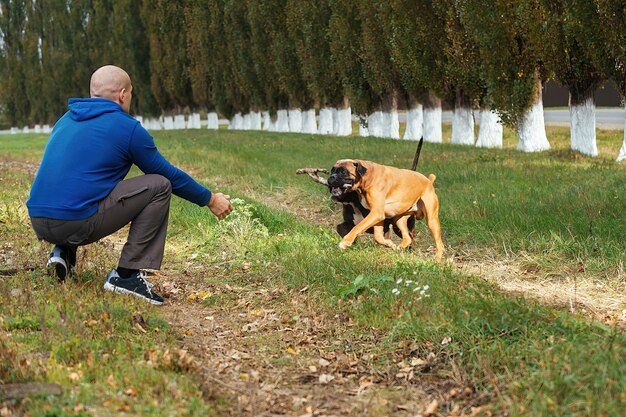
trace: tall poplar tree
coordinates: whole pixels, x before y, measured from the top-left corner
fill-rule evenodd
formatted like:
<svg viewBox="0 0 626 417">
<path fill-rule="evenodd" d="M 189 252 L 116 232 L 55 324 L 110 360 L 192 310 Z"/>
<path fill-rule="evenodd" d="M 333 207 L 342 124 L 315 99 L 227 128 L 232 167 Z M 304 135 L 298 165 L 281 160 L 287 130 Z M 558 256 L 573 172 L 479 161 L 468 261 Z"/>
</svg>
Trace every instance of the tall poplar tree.
<svg viewBox="0 0 626 417">
<path fill-rule="evenodd" d="M 545 43 L 547 64 L 554 73 L 557 80 L 569 89 L 570 125 L 571 145 L 572 149 L 591 156 L 597 156 L 598 152 L 596 143 L 595 122 L 595 106 L 594 93 L 597 88 L 608 77 L 601 67 L 596 65 L 585 50 L 589 45 L 585 38 L 595 31 L 591 26 L 598 26 L 602 24 L 594 3 L 587 0 L 543 0 L 543 6 L 546 10 L 545 15 L 547 19 L 546 36 L 551 41 Z"/>
<path fill-rule="evenodd" d="M 541 95 L 542 84 L 549 76 L 543 63 L 545 56 L 544 44 L 546 40 L 542 29 L 546 21 L 545 10 L 541 7 L 540 0 L 465 0 L 459 3 L 461 20 L 480 48 L 480 56 L 483 63 L 483 73 L 488 95 L 493 107 L 501 115 L 504 122 L 516 128 L 518 136 L 518 149 L 527 152 L 547 150 L 550 146 L 546 136 Z"/>
</svg>

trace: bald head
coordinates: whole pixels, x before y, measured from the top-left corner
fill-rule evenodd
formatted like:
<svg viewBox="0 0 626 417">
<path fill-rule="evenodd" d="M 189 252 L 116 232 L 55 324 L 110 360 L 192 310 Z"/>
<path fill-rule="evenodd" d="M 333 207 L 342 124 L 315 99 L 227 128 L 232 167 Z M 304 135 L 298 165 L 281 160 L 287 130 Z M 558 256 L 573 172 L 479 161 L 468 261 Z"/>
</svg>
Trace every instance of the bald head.
<svg viewBox="0 0 626 417">
<path fill-rule="evenodd" d="M 121 68 L 111 65 L 107 65 L 98 69 L 92 74 L 90 84 L 90 94 L 92 98 L 104 98 L 112 100 L 119 104 L 128 112 L 130 105 L 130 96 L 132 89 L 131 81 L 129 75 Z"/>
</svg>

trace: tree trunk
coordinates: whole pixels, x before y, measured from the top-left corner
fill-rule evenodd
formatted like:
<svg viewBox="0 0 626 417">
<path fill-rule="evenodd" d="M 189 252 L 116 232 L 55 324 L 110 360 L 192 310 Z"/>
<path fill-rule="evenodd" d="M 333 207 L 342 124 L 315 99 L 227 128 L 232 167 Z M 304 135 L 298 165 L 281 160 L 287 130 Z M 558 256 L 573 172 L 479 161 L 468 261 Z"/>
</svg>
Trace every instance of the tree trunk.
<svg viewBox="0 0 626 417">
<path fill-rule="evenodd" d="M 289 122 L 288 111 L 284 109 L 277 111 L 276 130 L 278 132 L 289 132 Z"/>
<path fill-rule="evenodd" d="M 263 130 L 266 131 L 270 131 L 271 121 L 271 119 L 269 111 L 263 111 Z"/>
<path fill-rule="evenodd" d="M 179 130 L 185 129 L 185 116 L 182 114 L 178 114 L 174 116 L 174 129 Z"/>
<path fill-rule="evenodd" d="M 295 108 L 288 110 L 288 118 L 289 132 L 298 133 L 302 133 L 302 112 L 300 108 Z"/>
<path fill-rule="evenodd" d="M 241 114 L 242 113 L 237 113 L 230 119 L 229 126 L 229 130 L 241 130 L 243 125 L 243 118 Z"/>
<path fill-rule="evenodd" d="M 541 81 L 537 79 L 538 87 L 537 95 L 535 102 L 525 115 L 517 129 L 518 139 L 517 149 L 526 152 L 532 152 L 543 151 L 551 148 L 546 135 L 543 110 L 541 87 Z"/>
<path fill-rule="evenodd" d="M 477 147 L 497 148 L 502 148 L 503 144 L 503 126 L 497 113 L 494 112 L 487 108 L 481 108 L 479 115 L 479 132 L 476 144 Z"/>
<path fill-rule="evenodd" d="M 210 129 L 218 129 L 219 127 L 219 123 L 218 114 L 215 112 L 209 112 L 207 115 L 207 128 Z"/>
<path fill-rule="evenodd" d="M 311 134 L 316 134 L 317 132 L 316 113 L 314 108 L 309 109 L 303 112 L 302 133 Z"/>
<path fill-rule="evenodd" d="M 333 124 L 332 109 L 328 107 L 320 108 L 319 116 L 319 120 L 318 133 L 325 135 L 332 134 Z"/>
<path fill-rule="evenodd" d="M 163 126 L 164 130 L 173 130 L 174 128 L 174 121 L 172 116 L 164 116 L 163 121 Z"/>
<path fill-rule="evenodd" d="M 337 135 L 342 136 L 350 136 L 352 133 L 352 118 L 351 109 L 348 98 L 345 96 L 343 102 L 337 110 L 337 116 L 338 120 L 337 127 Z"/>
<path fill-rule="evenodd" d="M 623 144 L 621 148 L 616 161 L 619 162 L 626 159 L 626 121 L 625 119 L 624 134 L 624 139 Z M 626 105 L 625 108 L 626 110 Z"/>
<path fill-rule="evenodd" d="M 471 107 L 469 101 L 461 89 L 457 87 L 456 91 L 455 110 L 454 108 L 452 127 L 452 135 L 451 142 L 452 144 L 473 145 L 475 144 L 474 135 L 474 121 Z"/>
<path fill-rule="evenodd" d="M 442 118 L 441 100 L 433 93 L 429 91 L 425 96 L 423 103 L 424 106 L 423 110 L 424 140 L 427 142 L 442 143 L 442 126 L 441 122 Z"/>
<path fill-rule="evenodd" d="M 255 111 L 251 111 L 250 114 L 250 129 L 253 130 L 261 130 L 261 113 Z"/>
<path fill-rule="evenodd" d="M 409 97 L 408 103 L 409 107 L 406 114 L 406 126 L 403 139 L 406 140 L 419 140 L 423 135 L 423 105 L 416 100 L 412 97 Z"/>
<path fill-rule="evenodd" d="M 382 114 L 382 137 L 395 139 L 399 139 L 399 121 L 398 114 L 397 95 L 397 91 L 394 90 L 384 101 L 384 106 Z"/>
<path fill-rule="evenodd" d="M 571 93 L 569 98 L 570 120 L 571 125 L 570 129 L 571 145 L 572 149 L 586 155 L 593 156 L 597 156 L 598 152 L 596 142 L 596 138 L 595 101 L 593 97 L 593 89 L 588 96 L 583 98 L 574 98 Z"/>
<path fill-rule="evenodd" d="M 378 137 L 383 137 L 383 115 L 381 110 L 376 110 L 368 115 L 368 128 L 369 136 Z"/>
</svg>

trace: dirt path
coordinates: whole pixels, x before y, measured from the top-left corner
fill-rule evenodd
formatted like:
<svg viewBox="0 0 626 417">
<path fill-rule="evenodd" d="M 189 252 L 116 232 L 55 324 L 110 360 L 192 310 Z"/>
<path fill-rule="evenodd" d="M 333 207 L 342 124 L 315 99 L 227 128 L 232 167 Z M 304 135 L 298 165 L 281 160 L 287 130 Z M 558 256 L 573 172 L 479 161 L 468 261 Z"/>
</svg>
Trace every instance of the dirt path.
<svg viewBox="0 0 626 417">
<path fill-rule="evenodd" d="M 427 357 L 416 357 L 417 346 L 406 344 L 387 350 L 380 347 L 385 335 L 373 329 L 366 332 L 354 328 L 349 318 L 335 311 L 320 311 L 320 305 L 310 297 L 306 288 L 291 292 L 284 288 L 269 287 L 263 282 L 249 281 L 242 287 L 226 285 L 200 288 L 194 285 L 194 276 L 187 277 L 185 286 L 173 273 L 166 271 L 155 278 L 159 288 L 169 299 L 165 310 L 172 325 L 178 328 L 182 336 L 181 347 L 196 358 L 196 369 L 203 378 L 206 398 L 226 397 L 228 414 L 239 416 L 385 416 L 439 415 L 434 410 L 445 410 L 445 415 L 472 415 L 480 410 L 477 406 L 489 399 L 479 397 L 460 377 L 443 379 L 435 376 L 439 361 L 435 346 Z M 208 304 L 200 299 L 207 296 L 221 301 Z"/>
</svg>

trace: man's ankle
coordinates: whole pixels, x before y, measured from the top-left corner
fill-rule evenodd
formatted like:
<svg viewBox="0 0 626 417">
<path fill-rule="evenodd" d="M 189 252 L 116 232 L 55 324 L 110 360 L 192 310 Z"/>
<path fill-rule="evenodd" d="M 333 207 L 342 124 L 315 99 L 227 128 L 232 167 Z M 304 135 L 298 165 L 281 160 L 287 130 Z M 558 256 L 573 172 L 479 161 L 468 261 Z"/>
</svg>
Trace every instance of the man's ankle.
<svg viewBox="0 0 626 417">
<path fill-rule="evenodd" d="M 126 279 L 139 272 L 139 270 L 135 269 L 130 269 L 118 266 L 117 271 L 119 275 L 122 279 Z"/>
</svg>

